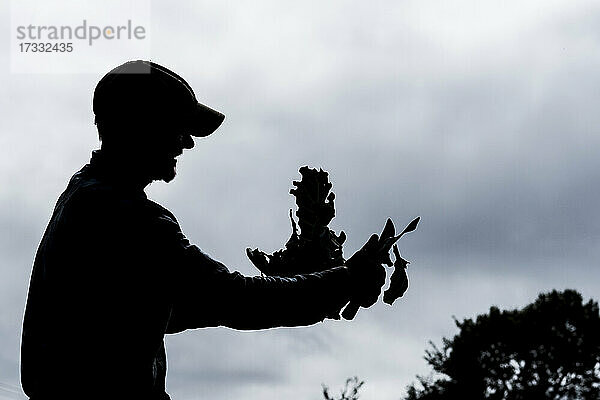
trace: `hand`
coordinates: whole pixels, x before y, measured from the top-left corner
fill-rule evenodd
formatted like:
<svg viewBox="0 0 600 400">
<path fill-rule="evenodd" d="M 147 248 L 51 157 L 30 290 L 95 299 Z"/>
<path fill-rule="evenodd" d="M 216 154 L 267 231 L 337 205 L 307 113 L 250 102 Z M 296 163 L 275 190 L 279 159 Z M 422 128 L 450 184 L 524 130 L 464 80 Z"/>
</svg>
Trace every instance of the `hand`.
<svg viewBox="0 0 600 400">
<path fill-rule="evenodd" d="M 394 235 L 394 227 L 392 222 L 389 218 L 381 235 L 373 234 L 364 246 L 351 257 L 346 263 L 351 276 L 352 286 L 352 296 L 350 302 L 341 315 L 346 319 L 353 319 L 360 306 L 361 307 L 367 308 L 373 305 L 377 300 L 381 292 L 381 289 L 385 282 L 385 269 L 382 264 L 392 265 L 389 255 L 390 248 L 397 239 Z"/>
<path fill-rule="evenodd" d="M 378 299 L 381 289 L 385 282 L 386 273 L 384 268 L 375 256 L 379 247 L 379 235 L 373 234 L 364 246 L 351 257 L 346 263 L 351 276 L 352 288 L 352 301 L 362 307 L 367 308 L 373 305 Z"/>
</svg>

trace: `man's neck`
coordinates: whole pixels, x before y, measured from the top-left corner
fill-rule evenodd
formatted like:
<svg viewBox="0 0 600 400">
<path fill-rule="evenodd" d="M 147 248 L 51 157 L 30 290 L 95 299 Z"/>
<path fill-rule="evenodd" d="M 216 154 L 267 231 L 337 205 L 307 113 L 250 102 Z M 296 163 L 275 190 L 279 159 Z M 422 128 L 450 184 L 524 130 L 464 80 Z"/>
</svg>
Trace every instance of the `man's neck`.
<svg viewBox="0 0 600 400">
<path fill-rule="evenodd" d="M 142 161 L 133 156 L 134 152 L 117 150 L 111 148 L 107 146 L 103 146 L 97 152 L 100 159 L 100 163 L 105 171 L 122 184 L 136 189 L 143 190 L 152 182 L 152 178 L 147 174 Z"/>
</svg>

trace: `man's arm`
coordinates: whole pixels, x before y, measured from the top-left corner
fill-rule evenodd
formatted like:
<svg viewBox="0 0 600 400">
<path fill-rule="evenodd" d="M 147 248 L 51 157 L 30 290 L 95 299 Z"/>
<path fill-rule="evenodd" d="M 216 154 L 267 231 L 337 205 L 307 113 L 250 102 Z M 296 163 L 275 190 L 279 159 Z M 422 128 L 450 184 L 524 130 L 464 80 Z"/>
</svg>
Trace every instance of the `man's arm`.
<svg viewBox="0 0 600 400">
<path fill-rule="evenodd" d="M 173 294 L 173 307 L 167 333 L 174 333 L 189 329 L 213 326 L 223 326 L 244 330 L 263 329 L 284 326 L 303 326 L 317 323 L 329 316 L 337 316 L 350 299 L 351 292 L 350 275 L 348 269 L 343 266 L 317 273 L 300 275 L 291 278 L 275 277 L 248 277 L 236 272 L 230 272 L 226 266 L 205 254 L 196 246 L 189 243 L 172 214 L 167 214 L 153 221 L 151 229 L 154 243 L 158 244 L 162 254 L 157 258 L 168 260 L 170 265 L 166 266 L 169 270 L 171 290 Z"/>
<path fill-rule="evenodd" d="M 324 320 L 327 316 L 338 315 L 342 307 L 350 300 L 348 268 L 340 267 L 318 273 L 299 275 L 290 278 L 276 277 L 247 277 L 238 272 L 231 272 L 223 265 L 201 252 L 196 246 L 190 245 L 188 257 L 182 276 L 185 280 L 176 298 L 169 330 L 179 331 L 185 329 L 207 326 L 223 326 L 244 330 L 263 329 L 284 326 L 301 326 L 310 325 Z"/>
</svg>

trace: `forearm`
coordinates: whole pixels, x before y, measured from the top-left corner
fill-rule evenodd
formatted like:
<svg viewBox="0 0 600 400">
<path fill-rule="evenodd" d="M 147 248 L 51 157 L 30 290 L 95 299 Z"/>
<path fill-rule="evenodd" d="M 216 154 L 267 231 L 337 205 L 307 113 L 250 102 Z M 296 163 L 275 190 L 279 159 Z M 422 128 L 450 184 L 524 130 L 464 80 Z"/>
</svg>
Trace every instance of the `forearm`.
<svg viewBox="0 0 600 400">
<path fill-rule="evenodd" d="M 299 275 L 290 278 L 276 277 L 248 277 L 236 272 L 231 272 L 221 263 L 209 257 L 193 245 L 186 250 L 191 253 L 187 261 L 193 260 L 193 265 L 189 265 L 187 269 L 194 272 L 185 274 L 186 280 L 177 292 L 171 320 L 167 333 L 173 333 L 187 329 L 214 326 L 223 326 L 243 330 L 262 329 L 285 326 L 304 326 L 319 322 L 332 315 L 338 315 L 341 308 L 349 301 L 350 295 L 349 273 L 346 267 L 338 267 L 318 273 Z"/>
<path fill-rule="evenodd" d="M 350 297 L 348 270 L 344 267 L 338 267 L 333 269 L 317 273 L 301 275 L 289 278 L 273 277 L 245 277 L 238 273 L 233 273 L 233 279 L 226 284 L 232 291 L 227 290 L 228 295 L 223 300 L 223 314 L 222 325 L 237 329 L 262 329 L 283 326 L 302 326 L 314 324 L 323 320 L 329 316 L 338 315 L 342 307 L 348 302 Z"/>
</svg>

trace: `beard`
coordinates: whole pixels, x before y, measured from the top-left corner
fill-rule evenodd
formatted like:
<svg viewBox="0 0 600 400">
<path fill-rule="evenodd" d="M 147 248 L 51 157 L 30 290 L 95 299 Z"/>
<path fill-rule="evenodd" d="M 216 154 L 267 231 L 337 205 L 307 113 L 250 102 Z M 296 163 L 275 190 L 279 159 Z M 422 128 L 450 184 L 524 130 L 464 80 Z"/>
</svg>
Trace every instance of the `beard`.
<svg viewBox="0 0 600 400">
<path fill-rule="evenodd" d="M 176 160 L 173 158 L 157 161 L 153 166 L 153 180 L 156 181 L 161 180 L 167 183 L 171 182 L 175 178 L 176 174 Z"/>
</svg>

